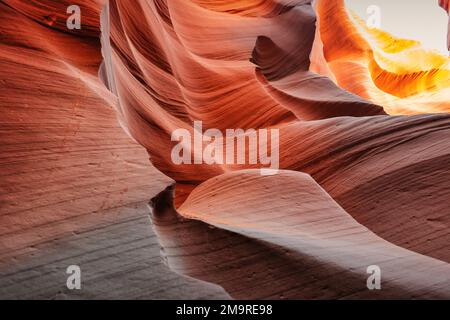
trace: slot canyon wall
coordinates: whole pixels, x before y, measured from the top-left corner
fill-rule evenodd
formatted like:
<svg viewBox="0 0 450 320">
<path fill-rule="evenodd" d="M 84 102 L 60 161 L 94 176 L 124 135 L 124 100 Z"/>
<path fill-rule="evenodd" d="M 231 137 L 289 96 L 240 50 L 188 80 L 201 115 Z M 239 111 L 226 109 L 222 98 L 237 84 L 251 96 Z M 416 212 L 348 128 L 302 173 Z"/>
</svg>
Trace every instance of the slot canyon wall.
<svg viewBox="0 0 450 320">
<path fill-rule="evenodd" d="M 243 0 L 221 1 L 191 0 L 77 0 L 81 15 L 81 29 L 69 30 L 66 25 L 68 1 L 0 1 L 0 110 L 0 297 L 8 299 L 80 299 L 99 298 L 154 299 L 329 299 L 450 298 L 450 213 L 448 203 L 450 195 L 450 58 L 425 49 L 416 40 L 400 39 L 380 29 L 370 28 L 340 0 Z M 261 164 L 223 163 L 174 164 L 172 157 L 174 130 L 183 129 L 195 136 L 194 121 L 201 121 L 205 129 L 279 130 L 279 173 L 261 176 Z M 81 290 L 68 290 L 66 267 L 79 264 L 83 277 Z M 378 265 L 382 271 L 382 290 L 367 290 L 367 266 Z M 184 148 L 195 158 L 197 150 L 188 142 Z M 215 141 L 216 148 L 224 149 L 225 141 Z"/>
</svg>

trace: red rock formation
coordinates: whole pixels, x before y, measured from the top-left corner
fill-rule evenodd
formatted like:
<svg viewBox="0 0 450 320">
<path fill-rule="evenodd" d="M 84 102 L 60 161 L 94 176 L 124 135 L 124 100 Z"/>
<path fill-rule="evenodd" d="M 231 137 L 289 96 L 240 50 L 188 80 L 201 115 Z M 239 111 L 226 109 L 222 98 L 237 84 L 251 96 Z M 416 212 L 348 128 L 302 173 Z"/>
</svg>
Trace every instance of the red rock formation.
<svg viewBox="0 0 450 320">
<path fill-rule="evenodd" d="M 450 61 L 448 57 L 432 51 L 424 50 L 419 42 L 411 40 L 397 38 L 379 29 L 367 27 L 364 21 L 350 12 L 345 6 L 344 0 L 317 1 L 317 11 L 320 28 L 320 40 L 323 45 L 324 61 L 316 63 L 321 64 L 326 63 L 326 68 L 330 70 L 340 87 L 380 105 L 390 114 L 395 115 L 448 112 L 450 108 L 449 102 L 450 74 Z"/>
<path fill-rule="evenodd" d="M 439 0 L 439 5 L 450 14 L 450 2 L 447 0 Z M 449 52 L 450 50 L 450 16 L 449 19 L 449 25 L 448 38 L 448 42 Z"/>
<path fill-rule="evenodd" d="M 98 38 L 100 6 L 88 1 L 81 3 L 83 27 L 75 35 L 64 31 L 66 6 L 62 1 L 50 1 L 44 6 L 42 1 L 8 1 L 0 3 L 0 71 L 0 299 L 142 298 L 228 298 L 223 290 L 201 282 L 179 276 L 167 270 L 160 261 L 159 245 L 148 224 L 147 201 L 172 181 L 152 168 L 144 149 L 131 139 L 119 124 L 115 110 L 117 99 L 98 81 L 97 72 L 101 61 L 100 42 Z M 83 289 L 79 292 L 72 292 L 65 288 L 67 266 L 78 263 L 82 269 Z M 61 13 L 51 26 L 42 22 L 45 16 L 53 12 Z M 143 255 L 148 262 L 142 263 Z"/>
<path fill-rule="evenodd" d="M 22 2 L 10 0 L 1 4 L 1 59 L 2 75 L 0 93 L 1 121 L 1 179 L 0 254 L 4 265 L 33 251 L 33 246 L 49 242 L 67 233 L 97 223 L 93 217 L 104 210 L 107 222 L 120 218 L 133 204 L 148 200 L 175 180 L 177 196 L 173 200 L 170 188 L 152 201 L 152 220 L 169 265 L 174 271 L 219 285 L 236 298 L 448 298 L 450 251 L 448 203 L 450 192 L 450 115 L 432 112 L 448 112 L 450 85 L 449 58 L 423 51 L 418 43 L 394 38 L 380 30 L 368 30 L 337 0 L 318 1 L 315 8 L 306 0 L 229 1 L 175 0 L 109 0 L 99 18 L 102 1 L 82 1 L 83 29 L 65 30 L 65 2 Z M 175 164 L 171 158 L 173 130 L 184 129 L 194 135 L 193 121 L 202 121 L 204 129 L 279 129 L 280 174 L 267 177 L 259 176 L 260 165 L 204 164 Z M 366 267 L 379 264 L 383 273 L 383 291 L 369 291 L 366 286 Z M 197 151 L 190 143 L 185 146 L 193 156 Z M 148 157 L 153 165 L 166 176 L 151 168 Z M 130 139 L 131 135 L 148 153 Z M 101 27 L 101 48 L 97 37 Z M 421 64 L 412 62 L 422 56 Z"/>
<path fill-rule="evenodd" d="M 155 228 L 165 250 L 170 267 L 176 271 L 219 284 L 236 299 L 324 299 L 349 298 L 447 298 L 450 281 L 450 266 L 445 262 L 429 258 L 395 246 L 373 234 L 340 208 L 310 176 L 292 171 L 282 171 L 278 175 L 262 177 L 258 170 L 244 170 L 212 178 L 195 189 L 177 213 L 173 207 L 165 205 L 171 201 L 170 189 L 155 198 L 153 217 Z M 380 266 L 383 273 L 383 289 L 378 292 L 371 292 L 366 288 L 367 268 L 370 264 Z"/>
</svg>

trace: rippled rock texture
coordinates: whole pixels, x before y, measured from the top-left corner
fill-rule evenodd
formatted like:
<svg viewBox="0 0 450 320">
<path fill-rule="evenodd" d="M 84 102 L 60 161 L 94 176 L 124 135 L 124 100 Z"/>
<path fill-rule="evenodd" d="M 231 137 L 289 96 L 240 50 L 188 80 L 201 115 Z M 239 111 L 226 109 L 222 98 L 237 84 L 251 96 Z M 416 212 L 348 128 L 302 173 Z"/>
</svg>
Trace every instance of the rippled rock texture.
<svg viewBox="0 0 450 320">
<path fill-rule="evenodd" d="M 11 298 L 150 298 L 331 299 L 450 298 L 450 166 L 450 58 L 424 49 L 415 40 L 399 39 L 379 29 L 370 29 L 339 0 L 226 0 L 142 0 L 78 1 L 82 15 L 82 30 L 68 30 L 66 25 L 68 1 L 5 1 L 1 3 L 0 147 L 0 297 Z M 170 136 L 180 128 L 195 135 L 194 121 L 202 121 L 204 129 L 279 129 L 279 173 L 267 176 L 260 175 L 260 165 L 232 164 L 175 164 L 170 154 L 176 143 Z M 74 293 L 66 288 L 64 269 L 74 263 L 83 269 L 83 289 Z M 381 271 L 381 290 L 367 289 L 367 267 L 376 265 Z M 189 143 L 185 148 L 195 157 L 196 150 Z"/>
</svg>

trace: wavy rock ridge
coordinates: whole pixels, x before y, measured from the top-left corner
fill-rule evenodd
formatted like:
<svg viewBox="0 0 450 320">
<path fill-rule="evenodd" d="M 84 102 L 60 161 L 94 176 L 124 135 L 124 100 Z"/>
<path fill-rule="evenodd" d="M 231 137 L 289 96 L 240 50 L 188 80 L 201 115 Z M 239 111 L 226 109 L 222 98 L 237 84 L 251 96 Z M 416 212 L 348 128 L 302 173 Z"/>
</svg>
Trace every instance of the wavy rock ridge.
<svg viewBox="0 0 450 320">
<path fill-rule="evenodd" d="M 152 220 L 168 266 L 175 272 L 221 286 L 232 298 L 306 298 L 449 298 L 450 270 L 449 162 L 450 154 L 450 87 L 449 58 L 422 49 L 416 41 L 397 39 L 381 30 L 369 29 L 345 7 L 344 1 L 268 0 L 263 1 L 141 0 L 82 1 L 86 27 L 80 33 L 66 32 L 62 17 L 47 12 L 65 12 L 66 3 L 38 5 L 35 1 L 24 4 L 13 0 L 2 3 L 2 18 L 10 23 L 2 25 L 2 64 L 13 77 L 1 80 L 2 128 L 6 132 L 0 153 L 4 156 L 2 182 L 2 252 L 6 263 L 38 241 L 49 241 L 60 234 L 49 227 L 59 222 L 70 229 L 66 218 L 143 202 L 175 180 L 175 185 L 152 200 Z M 182 128 L 194 135 L 193 121 L 202 121 L 204 129 L 278 129 L 280 133 L 280 174 L 266 177 L 259 175 L 258 165 L 175 165 L 171 159 L 172 131 Z M 371 291 L 366 288 L 367 266 L 377 265 L 382 269 L 383 289 Z M 141 149 L 126 137 L 126 133 L 146 149 L 153 165 L 167 177 L 153 171 Z M 16 29 L 24 24 L 34 31 L 20 36 Z M 101 47 L 95 37 L 101 32 Z M 197 151 L 188 143 L 185 150 Z M 197 285 L 213 290 L 201 281 Z M 31 197 L 26 204 L 20 199 Z"/>
</svg>

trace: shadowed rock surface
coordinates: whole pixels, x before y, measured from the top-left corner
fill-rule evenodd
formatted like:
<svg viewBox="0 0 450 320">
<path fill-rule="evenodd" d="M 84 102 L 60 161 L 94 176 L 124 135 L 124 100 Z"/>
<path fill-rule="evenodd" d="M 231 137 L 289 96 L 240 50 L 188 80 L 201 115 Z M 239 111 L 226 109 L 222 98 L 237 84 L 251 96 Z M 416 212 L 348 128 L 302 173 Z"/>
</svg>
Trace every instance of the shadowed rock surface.
<svg viewBox="0 0 450 320">
<path fill-rule="evenodd" d="M 369 29 L 338 0 L 271 0 L 262 1 L 144 0 L 81 0 L 82 30 L 67 30 L 65 23 L 68 1 L 30 1 L 6 0 L 0 3 L 0 222 L 0 298 L 13 299 L 201 299 L 216 298 L 295 299 L 400 298 L 449 299 L 450 223 L 448 200 L 450 196 L 450 58 L 424 50 L 417 41 L 396 38 L 379 29 Z M 279 129 L 280 174 L 263 178 L 259 164 L 173 164 L 171 133 L 178 128 L 194 133 L 193 121 L 202 121 L 204 129 Z M 68 265 L 80 265 L 82 272 L 82 291 L 69 291 L 66 287 Z M 370 292 L 366 285 L 368 265 L 381 266 L 383 290 Z M 187 146 L 190 156 L 199 151 Z"/>
</svg>

